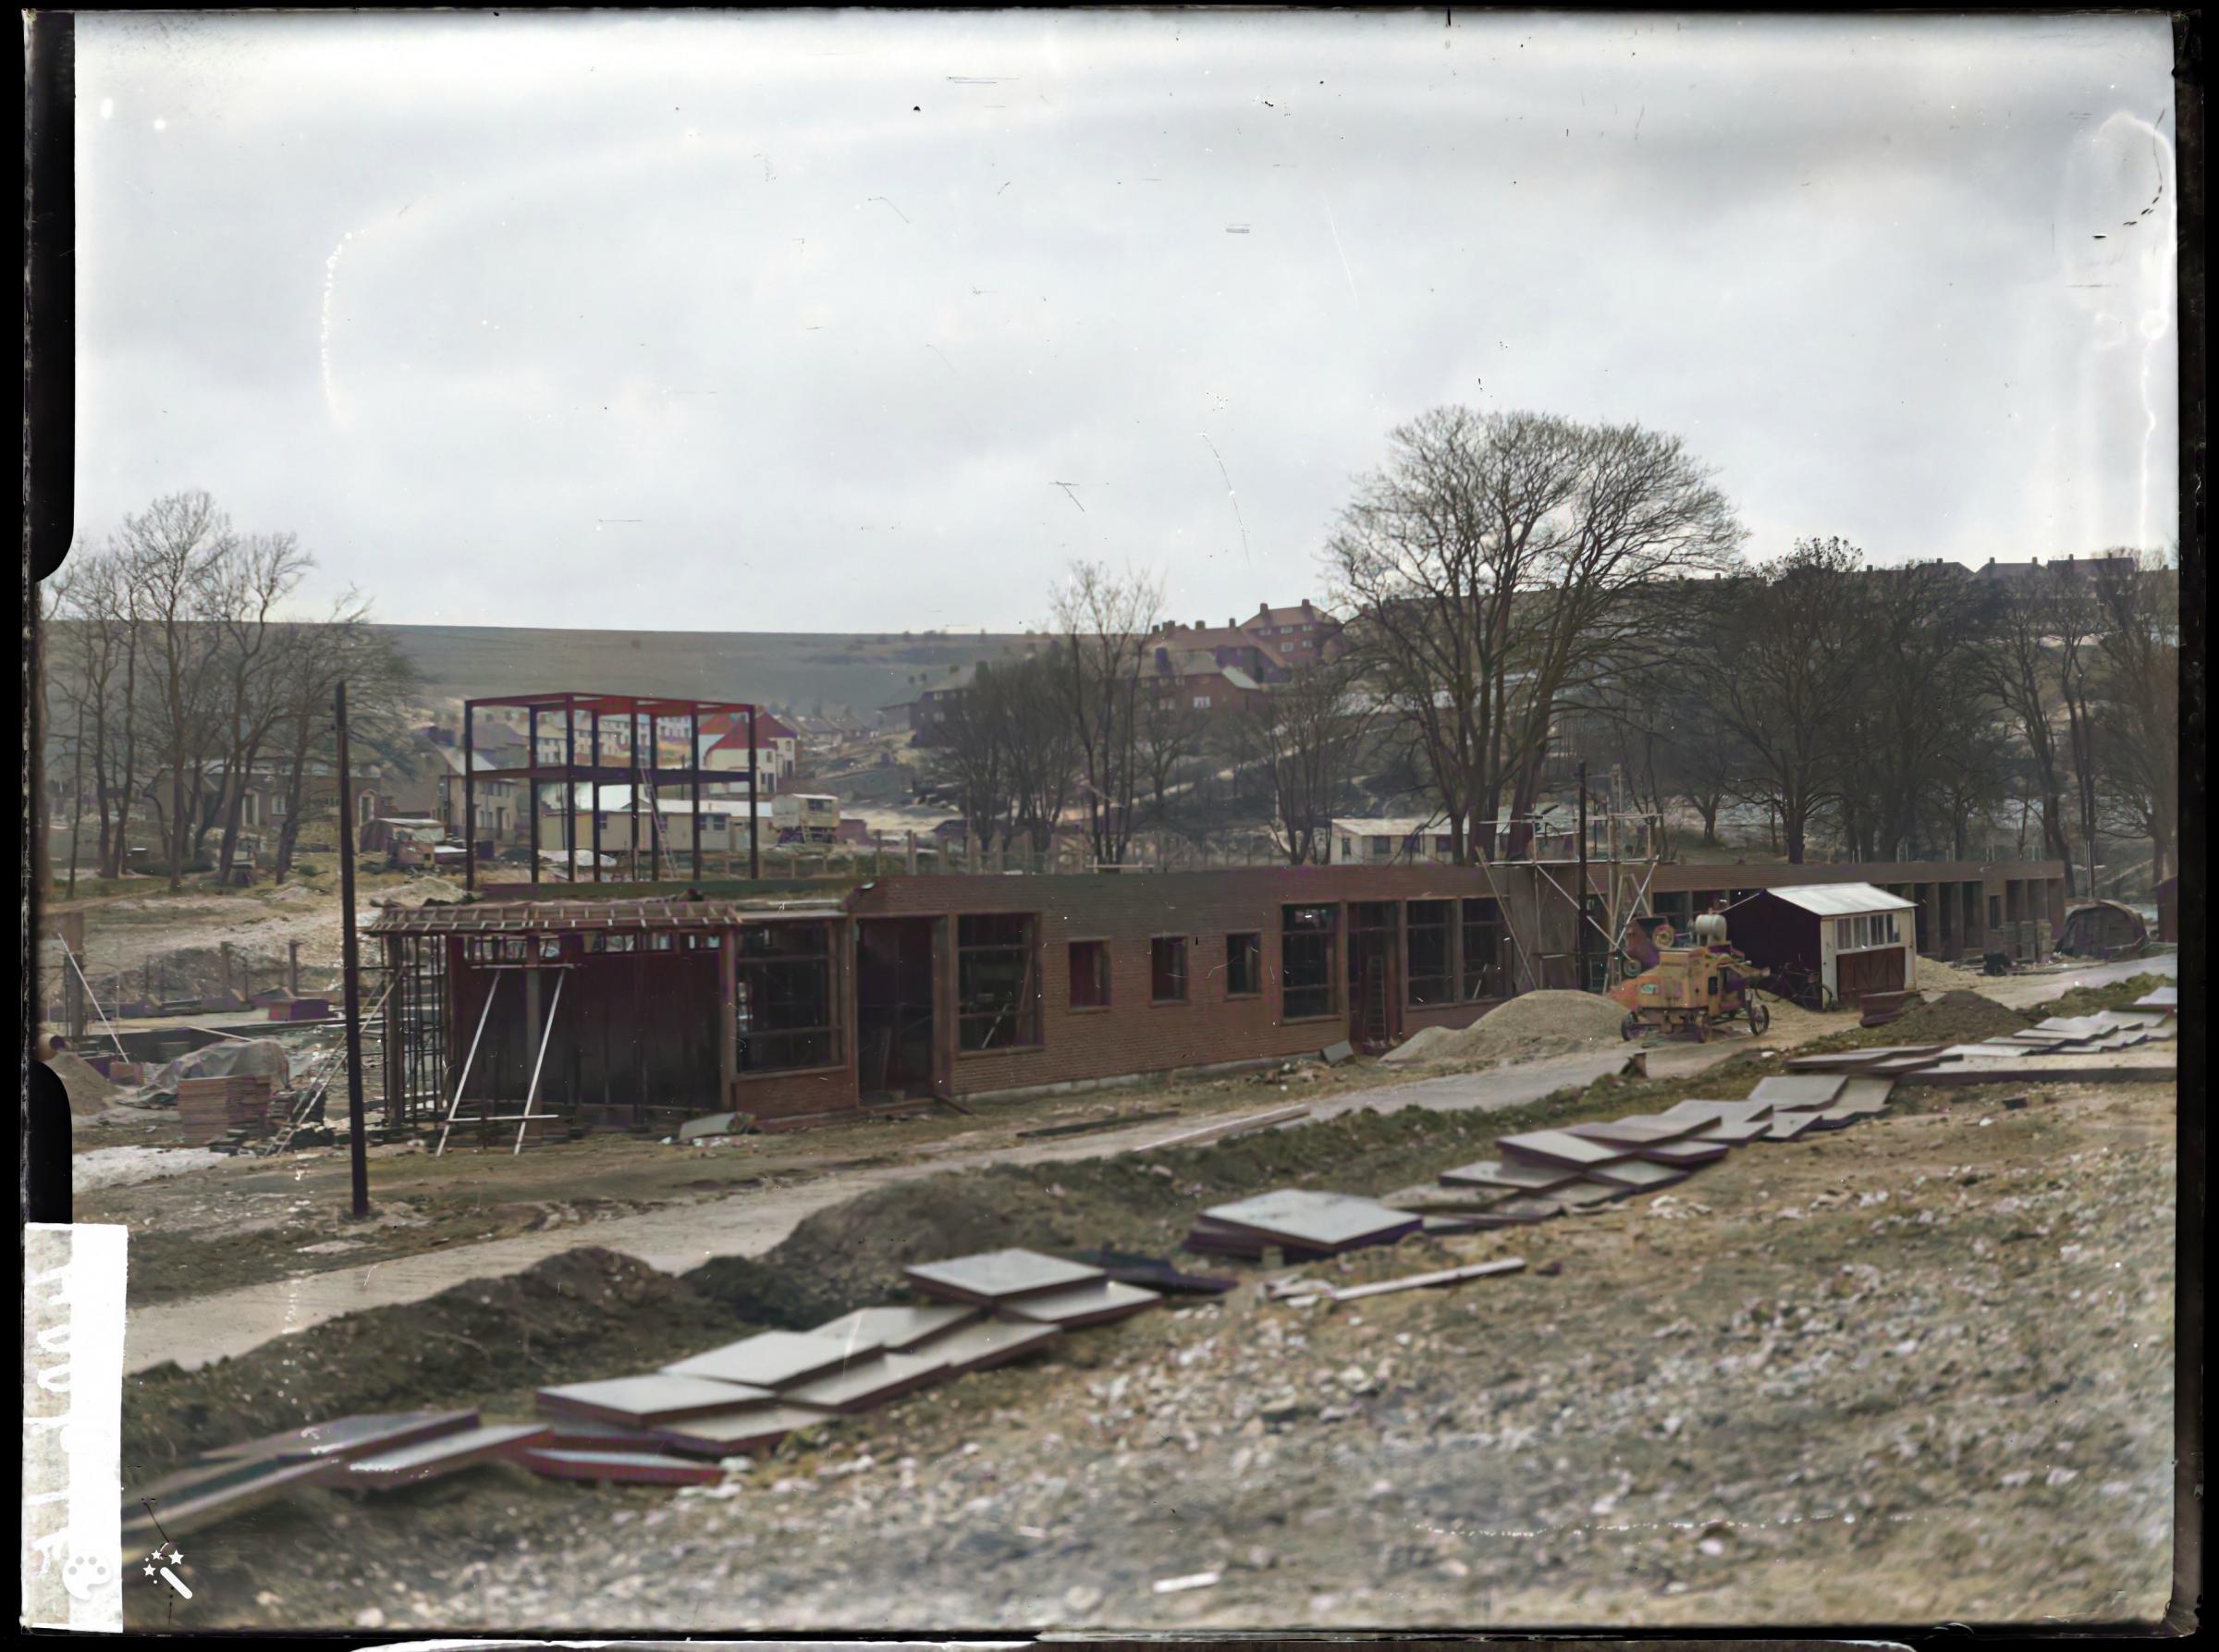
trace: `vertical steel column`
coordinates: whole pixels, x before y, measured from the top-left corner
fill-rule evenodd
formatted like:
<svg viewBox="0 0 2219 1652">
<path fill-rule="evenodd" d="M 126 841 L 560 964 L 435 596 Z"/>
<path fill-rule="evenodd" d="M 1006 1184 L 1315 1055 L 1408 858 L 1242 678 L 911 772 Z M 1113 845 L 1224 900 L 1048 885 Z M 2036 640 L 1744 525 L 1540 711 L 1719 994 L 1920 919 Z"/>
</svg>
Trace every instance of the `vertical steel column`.
<svg viewBox="0 0 2219 1652">
<path fill-rule="evenodd" d="M 702 851 L 701 732 L 699 702 L 691 703 L 689 715 L 691 749 L 690 795 L 692 816 L 692 876 L 696 883 L 703 879 Z"/>
<path fill-rule="evenodd" d="M 639 797 L 641 781 L 639 715 L 636 703 L 628 703 L 627 718 L 630 768 L 631 778 L 630 789 L 630 843 L 628 875 L 631 881 L 638 881 Z"/>
<path fill-rule="evenodd" d="M 475 842 L 473 715 L 475 701 L 465 701 L 462 722 L 462 753 L 466 893 L 474 893 Z"/>
<path fill-rule="evenodd" d="M 531 822 L 529 845 L 530 852 L 530 882 L 536 887 L 541 875 L 539 815 L 540 812 L 536 736 L 538 707 L 533 704 L 527 710 L 527 805 Z"/>
<path fill-rule="evenodd" d="M 599 792 L 602 754 L 600 732 L 600 712 L 597 704 L 590 714 L 591 723 L 592 790 L 590 794 L 592 813 L 591 840 L 594 862 L 594 881 L 597 884 L 602 881 L 602 834 Z"/>
<path fill-rule="evenodd" d="M 355 916 L 355 875 L 351 792 L 345 682 L 342 678 L 335 689 L 335 725 L 338 789 L 338 841 L 341 875 L 342 934 L 342 994 L 345 1021 L 345 1059 L 348 1064 L 351 1173 L 351 1215 L 357 1219 L 369 1217 L 359 991 L 359 950 Z"/>
<path fill-rule="evenodd" d="M 564 705 L 565 726 L 564 803 L 564 846 L 566 856 L 566 880 L 574 883 L 576 845 L 575 817 L 576 810 L 575 770 L 575 695 L 566 695 Z"/>
<path fill-rule="evenodd" d="M 750 805 L 749 821 L 750 880 L 760 880 L 759 810 L 760 805 L 759 767 L 757 751 L 757 719 L 755 707 L 751 704 L 747 708 L 749 798 Z"/>
</svg>

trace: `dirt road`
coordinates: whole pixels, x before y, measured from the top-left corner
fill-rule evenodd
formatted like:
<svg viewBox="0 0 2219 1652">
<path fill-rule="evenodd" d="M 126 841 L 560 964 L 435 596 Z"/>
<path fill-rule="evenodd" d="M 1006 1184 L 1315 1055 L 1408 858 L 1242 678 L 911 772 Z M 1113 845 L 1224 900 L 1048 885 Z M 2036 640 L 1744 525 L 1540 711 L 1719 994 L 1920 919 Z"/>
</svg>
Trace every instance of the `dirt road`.
<svg viewBox="0 0 2219 1652">
<path fill-rule="evenodd" d="M 127 1320 L 126 1370 L 138 1371 L 169 1360 L 191 1368 L 350 1311 L 423 1299 L 466 1279 L 510 1273 L 563 1250 L 588 1243 L 631 1254 L 667 1272 L 682 1272 L 715 1255 L 755 1255 L 772 1247 L 810 1214 L 890 1182 L 988 1163 L 1027 1164 L 1098 1158 L 1140 1149 L 1190 1126 L 1184 1121 L 1157 1121 L 1114 1132 L 1038 1142 L 1006 1142 L 987 1147 L 913 1152 L 898 1162 L 827 1173 L 793 1185 L 757 1188 L 706 1202 L 680 1204 L 595 1223 L 450 1248 L 149 1305 L 133 1310 Z M 1312 1119 L 1414 1106 L 1441 1111 L 1496 1110 L 1583 1085 L 1623 1064 L 1623 1051 L 1389 1084 L 1336 1096 L 1314 1107 Z M 1742 1046 L 1722 1044 L 1650 1051 L 1651 1072 L 1692 1072 L 1727 1058 Z M 1254 1110 L 1268 1110 L 1281 1095 L 1259 1099 Z"/>
</svg>

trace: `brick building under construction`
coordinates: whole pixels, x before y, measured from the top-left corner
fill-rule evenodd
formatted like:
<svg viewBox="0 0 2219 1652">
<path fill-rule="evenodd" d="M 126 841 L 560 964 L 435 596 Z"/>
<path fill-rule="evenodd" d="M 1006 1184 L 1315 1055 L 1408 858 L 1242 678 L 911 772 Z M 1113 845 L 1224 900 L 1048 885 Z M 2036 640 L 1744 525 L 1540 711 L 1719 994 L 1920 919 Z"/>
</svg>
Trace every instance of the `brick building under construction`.
<svg viewBox="0 0 2219 1652">
<path fill-rule="evenodd" d="M 1575 985 L 1609 948 L 1595 920 L 1585 948 L 1563 864 L 1505 863 L 1485 867 L 1426 863 L 1066 875 L 896 875 L 844 887 L 750 885 L 734 893 L 606 899 L 499 899 L 386 911 L 366 929 L 386 950 L 385 1102 L 389 1127 L 416 1128 L 450 1115 L 486 1139 L 557 1128 L 668 1129 L 687 1117 L 737 1110 L 774 1128 L 828 1120 L 922 1097 L 992 1095 L 1298 1056 L 1346 1040 L 1377 1048 L 1428 1025 L 1464 1026 L 1516 992 Z M 1625 865 L 1590 864 L 1588 912 L 1686 917 L 1765 888 L 1816 883 L 1872 883 L 1914 901 L 1918 950 L 1951 958 L 1990 950 L 2038 956 L 2064 919 L 2063 868 L 2054 863 L 1700 866 L 1649 863 L 1633 895 Z"/>
</svg>

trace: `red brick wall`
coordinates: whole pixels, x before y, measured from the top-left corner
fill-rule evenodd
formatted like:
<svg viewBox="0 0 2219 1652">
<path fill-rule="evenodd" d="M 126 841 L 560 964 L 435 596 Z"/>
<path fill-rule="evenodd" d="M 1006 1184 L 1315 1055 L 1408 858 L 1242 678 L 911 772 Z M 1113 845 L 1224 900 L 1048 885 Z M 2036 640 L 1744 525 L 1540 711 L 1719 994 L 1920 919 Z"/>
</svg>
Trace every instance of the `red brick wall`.
<svg viewBox="0 0 2219 1652">
<path fill-rule="evenodd" d="M 1027 911 L 1037 915 L 1042 989 L 1040 1045 L 1027 1047 L 953 1055 L 954 1090 L 966 1095 L 1311 1052 L 1347 1037 L 1344 948 L 1335 961 L 1340 1004 L 1332 1016 L 1288 1022 L 1281 1017 L 1279 979 L 1281 905 L 1489 895 L 1490 886 L 1477 868 L 1415 866 L 1240 869 L 1215 872 L 1011 877 L 938 876 L 888 880 L 858 896 L 857 917 Z M 1069 945 L 1077 940 L 1105 941 L 1110 963 L 1110 1005 L 1106 1009 L 1073 1009 L 1070 1000 Z M 1150 1003 L 1151 940 L 1161 934 L 1188 938 L 1188 1000 L 1172 1006 Z M 1230 998 L 1225 988 L 1225 936 L 1250 930 L 1262 936 L 1262 992 L 1252 997 Z M 1462 1006 L 1406 1012 L 1407 1026 L 1468 1024 L 1480 1009 Z"/>
</svg>

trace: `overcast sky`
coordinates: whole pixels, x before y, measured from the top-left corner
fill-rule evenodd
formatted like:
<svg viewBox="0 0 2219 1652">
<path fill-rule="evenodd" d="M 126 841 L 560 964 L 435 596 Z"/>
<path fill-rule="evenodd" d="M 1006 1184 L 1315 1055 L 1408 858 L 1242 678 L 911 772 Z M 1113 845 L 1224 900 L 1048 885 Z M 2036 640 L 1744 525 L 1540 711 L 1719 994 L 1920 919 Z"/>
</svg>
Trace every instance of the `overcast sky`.
<svg viewBox="0 0 2219 1652">
<path fill-rule="evenodd" d="M 1838 532 L 1881 560 L 2053 557 L 2171 538 L 2176 520 L 2174 143 L 2169 27 L 2162 18 L 1942 20 L 1146 14 L 754 14 L 729 16 L 78 18 L 79 534 L 95 536 L 160 491 L 204 486 L 248 529 L 292 529 L 321 560 L 320 590 L 359 582 L 388 620 L 708 630 L 1018 629 L 1043 617 L 1048 585 L 1074 556 L 1165 569 L 1177 617 L 1215 620 L 1324 591 L 1318 552 L 1353 473 L 1378 463 L 1392 424 L 1442 401 L 1642 422 L 1683 434 L 1739 506 L 1757 557 Z"/>
</svg>

